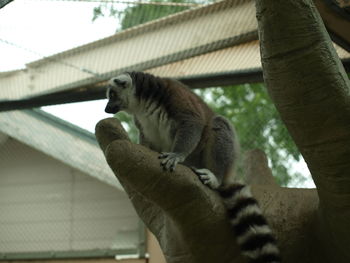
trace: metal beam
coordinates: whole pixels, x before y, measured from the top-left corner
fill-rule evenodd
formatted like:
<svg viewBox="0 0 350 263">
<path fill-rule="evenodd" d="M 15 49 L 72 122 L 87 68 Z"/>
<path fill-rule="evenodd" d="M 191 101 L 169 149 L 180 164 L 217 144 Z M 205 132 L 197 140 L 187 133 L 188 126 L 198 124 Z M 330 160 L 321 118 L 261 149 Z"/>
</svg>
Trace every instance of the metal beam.
<svg viewBox="0 0 350 263">
<path fill-rule="evenodd" d="M 314 0 L 316 6 L 330 35 L 333 41 L 346 50 L 350 53 L 350 17 L 348 13 L 344 10 L 337 6 L 333 2 L 333 4 L 328 0 Z"/>
<path fill-rule="evenodd" d="M 6 111 L 24 109 L 46 106 L 60 104 L 78 102 L 103 99 L 105 98 L 105 89 L 104 87 L 106 83 L 101 83 L 97 85 L 92 85 L 74 89 L 63 91 L 53 93 L 20 100 L 4 101 L 0 101 L 0 111 Z M 213 74 L 199 75 L 195 75 L 178 78 L 181 81 L 192 88 L 201 88 L 234 85 L 248 83 L 256 83 L 263 82 L 263 74 L 261 68 L 258 68 L 249 70 L 232 72 L 225 72 Z M 346 72 L 350 73 L 350 59 L 344 59 L 342 62 Z"/>
<path fill-rule="evenodd" d="M 27 109 L 45 106 L 69 103 L 80 102 L 94 100 L 105 99 L 105 89 L 103 83 L 95 86 L 91 85 L 78 88 L 55 92 L 48 94 L 33 97 L 24 99 L 16 100 L 0 101 L 0 112 L 5 111 Z M 261 82 L 263 81 L 261 68 L 253 70 L 238 72 L 226 72 L 218 74 L 200 75 L 189 76 L 184 78 L 177 78 L 181 81 L 192 88 L 200 88 L 220 86 L 231 85 L 253 82 Z"/>
<path fill-rule="evenodd" d="M 94 249 L 96 250 L 74 251 L 62 251 L 40 252 L 33 252 L 11 253 L 0 253 L 0 261 L 6 260 L 10 261 L 15 260 L 43 260 L 48 259 L 46 260 L 59 259 L 89 259 L 93 258 L 97 259 L 102 258 L 104 259 L 109 258 L 115 259 L 116 255 L 129 255 L 133 254 L 137 255 L 138 251 L 135 249 Z M 143 260 L 139 262 L 144 262 Z"/>
</svg>

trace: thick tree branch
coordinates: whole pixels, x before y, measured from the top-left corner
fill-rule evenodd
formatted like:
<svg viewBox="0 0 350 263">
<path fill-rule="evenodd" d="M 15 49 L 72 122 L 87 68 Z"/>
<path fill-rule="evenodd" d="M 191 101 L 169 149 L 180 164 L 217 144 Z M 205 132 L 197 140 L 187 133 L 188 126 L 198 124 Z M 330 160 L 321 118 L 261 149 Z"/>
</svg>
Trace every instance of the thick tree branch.
<svg viewBox="0 0 350 263">
<path fill-rule="evenodd" d="M 350 89 L 349 80 L 333 47 L 316 8 L 311 0 L 256 0 L 260 44 L 264 78 L 270 93 L 283 120 L 307 163 L 317 187 L 320 200 L 320 239 L 324 241 L 324 246 L 333 262 L 350 262 L 350 198 L 350 103 L 349 99 Z"/>
<path fill-rule="evenodd" d="M 239 254 L 229 223 L 226 219 L 225 209 L 221 203 L 219 197 L 201 183 L 189 168 L 179 165 L 174 173 L 164 172 L 159 164 L 158 154 L 140 145 L 133 144 L 124 137 L 126 133 L 115 118 L 102 120 L 96 127 L 96 136 L 106 157 L 108 163 L 126 190 L 136 210 L 145 223 L 158 239 L 160 243 L 168 263 L 201 262 L 214 262 L 219 258 L 224 262 L 229 262 Z"/>
<path fill-rule="evenodd" d="M 96 127 L 96 136 L 105 155 L 108 163 L 124 187 L 132 202 L 137 212 L 147 226 L 156 236 L 166 257 L 168 263 L 211 263 L 215 262 L 226 263 L 240 263 L 247 262 L 240 255 L 221 200 L 216 193 L 204 186 L 189 168 L 179 165 L 173 173 L 164 172 L 159 164 L 158 154 L 142 146 L 130 142 L 120 124 L 114 117 L 99 122 Z M 276 234 L 286 263 L 323 262 L 321 253 L 316 252 L 317 242 L 314 231 L 318 200 L 315 190 L 301 189 L 288 189 L 269 185 L 252 187 L 253 194 L 259 201 L 263 210 Z M 252 171 L 259 171 L 260 168 L 255 168 L 252 162 Z"/>
</svg>

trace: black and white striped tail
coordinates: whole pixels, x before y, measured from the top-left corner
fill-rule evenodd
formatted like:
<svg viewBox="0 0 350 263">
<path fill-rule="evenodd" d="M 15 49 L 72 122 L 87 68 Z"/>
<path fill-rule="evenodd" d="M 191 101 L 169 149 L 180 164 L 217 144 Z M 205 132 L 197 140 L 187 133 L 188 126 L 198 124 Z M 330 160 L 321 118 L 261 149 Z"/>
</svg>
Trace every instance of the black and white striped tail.
<svg viewBox="0 0 350 263">
<path fill-rule="evenodd" d="M 229 218 L 237 238 L 237 242 L 239 245 L 243 254 L 249 258 L 251 263 L 277 263 L 281 262 L 280 255 L 276 242 L 276 241 L 268 224 L 260 209 L 256 200 L 252 195 L 249 186 L 237 184 L 220 189 L 217 189 L 225 204 L 228 211 Z"/>
</svg>

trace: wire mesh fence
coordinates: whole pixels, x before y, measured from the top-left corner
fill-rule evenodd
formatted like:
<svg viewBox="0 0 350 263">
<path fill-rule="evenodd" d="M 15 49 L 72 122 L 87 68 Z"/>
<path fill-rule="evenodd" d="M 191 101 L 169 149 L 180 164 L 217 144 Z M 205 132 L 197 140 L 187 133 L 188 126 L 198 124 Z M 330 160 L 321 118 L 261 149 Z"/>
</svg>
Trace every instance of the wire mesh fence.
<svg viewBox="0 0 350 263">
<path fill-rule="evenodd" d="M 179 78 L 197 88 L 195 92 L 199 95 L 217 112 L 227 117 L 236 127 L 243 153 L 248 149 L 259 148 L 266 152 L 274 175 L 282 186 L 312 186 L 312 181 L 300 154 L 289 135 L 265 89 L 262 78 L 254 0 L 234 0 L 216 1 L 88 1 L 18 0 L 3 7 L 0 12 L 0 109 L 13 109 L 0 113 L 0 257 L 14 258 L 24 255 L 30 258 L 37 252 L 46 257 L 61 255 L 68 257 L 137 253 L 140 243 L 138 219 L 115 177 L 109 169 L 92 134 L 33 108 L 54 104 L 101 99 L 104 95 L 104 85 L 110 77 L 128 70 L 145 71 L 159 76 Z M 85 123 L 95 123 L 104 116 L 102 106 L 83 108 L 78 104 L 72 107 L 57 106 L 55 111 L 58 116 L 70 120 L 75 116 L 75 124 L 84 127 Z M 119 114 L 132 139 L 137 140 L 137 131 L 132 125 L 130 116 Z M 349 51 L 334 43 L 337 52 L 345 65 L 350 58 Z M 50 107 L 44 110 L 54 112 Z"/>
</svg>

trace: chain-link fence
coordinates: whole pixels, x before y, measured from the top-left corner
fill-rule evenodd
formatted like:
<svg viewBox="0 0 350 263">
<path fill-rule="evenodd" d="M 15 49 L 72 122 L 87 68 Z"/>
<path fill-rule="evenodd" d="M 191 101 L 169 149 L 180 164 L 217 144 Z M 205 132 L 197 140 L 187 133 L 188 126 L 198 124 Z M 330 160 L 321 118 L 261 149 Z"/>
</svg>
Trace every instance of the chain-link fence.
<svg viewBox="0 0 350 263">
<path fill-rule="evenodd" d="M 110 77 L 128 70 L 145 71 L 160 76 L 178 78 L 190 86 L 217 112 L 227 117 L 236 127 L 243 153 L 248 149 L 259 148 L 266 152 L 274 175 L 280 184 L 286 186 L 309 186 L 313 183 L 298 151 L 291 139 L 265 89 L 262 76 L 254 1 L 249 0 L 201 1 L 174 0 L 170 1 L 89 1 L 17 0 L 9 3 L 0 10 L 0 161 L 0 259 L 21 258 L 94 257 L 121 254 L 137 254 L 143 243 L 143 230 L 131 205 L 108 166 L 92 134 L 76 126 L 91 127 L 103 116 L 103 102 L 97 106 L 63 105 L 69 103 L 102 99 L 105 95 L 104 85 Z M 333 44 L 348 71 L 350 54 L 340 42 Z M 126 124 L 131 137 L 136 140 L 137 132 L 126 115 L 118 115 Z M 46 110 L 74 123 L 68 123 L 37 108 L 57 104 L 61 105 Z"/>
</svg>

